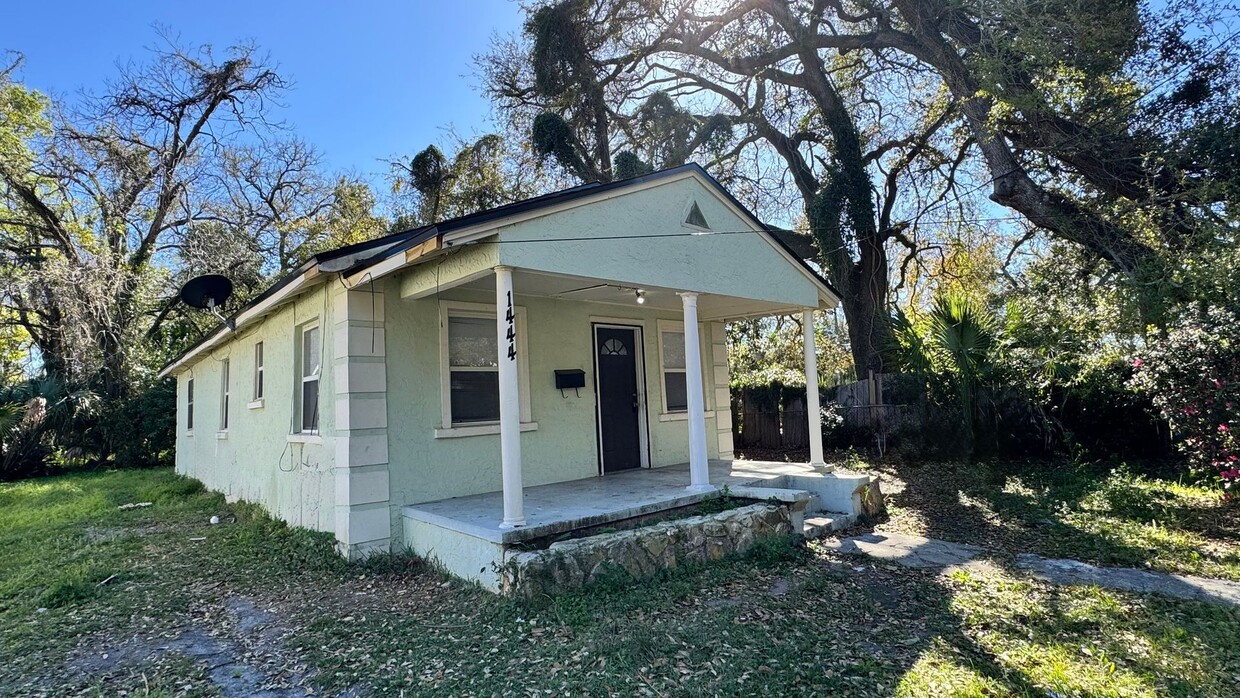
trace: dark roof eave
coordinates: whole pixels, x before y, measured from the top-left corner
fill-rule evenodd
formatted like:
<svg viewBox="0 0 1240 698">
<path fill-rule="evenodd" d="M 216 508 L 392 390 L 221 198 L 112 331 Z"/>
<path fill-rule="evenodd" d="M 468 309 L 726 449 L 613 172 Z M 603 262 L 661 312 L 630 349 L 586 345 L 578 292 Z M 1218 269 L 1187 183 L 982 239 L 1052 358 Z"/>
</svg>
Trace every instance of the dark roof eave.
<svg viewBox="0 0 1240 698">
<path fill-rule="evenodd" d="M 270 298 L 305 274 L 317 267 L 321 268 L 333 261 L 389 245 L 399 247 L 404 239 L 417 231 L 406 231 L 376 239 L 342 247 L 316 254 L 300 265 L 279 278 L 258 295 L 251 299 L 227 317 L 226 321 L 218 323 L 197 340 L 164 365 L 158 373 L 163 374 L 183 359 L 208 342 L 231 323 L 235 323 L 241 314 Z M 365 264 L 364 260 L 355 263 Z"/>
<path fill-rule="evenodd" d="M 160 370 L 158 374 L 162 375 L 217 335 L 219 331 L 226 328 L 237 320 L 240 314 L 271 297 L 316 266 L 318 262 L 316 256 L 281 277 L 265 290 L 228 316 L 225 321 L 219 322 L 176 356 L 167 362 Z"/>
</svg>

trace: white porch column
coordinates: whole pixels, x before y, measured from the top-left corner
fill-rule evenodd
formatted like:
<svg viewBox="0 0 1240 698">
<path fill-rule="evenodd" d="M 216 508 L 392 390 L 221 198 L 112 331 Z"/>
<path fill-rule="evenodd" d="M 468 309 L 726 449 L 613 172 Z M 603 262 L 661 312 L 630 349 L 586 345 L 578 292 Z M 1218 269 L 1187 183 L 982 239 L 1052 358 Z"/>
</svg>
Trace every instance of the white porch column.
<svg viewBox="0 0 1240 698">
<path fill-rule="evenodd" d="M 806 408 L 808 417 L 810 456 L 810 465 L 816 467 L 825 467 L 822 433 L 822 423 L 817 365 L 813 309 L 805 309 L 803 313 L 803 336 L 805 367 L 805 376 L 807 392 Z"/>
<path fill-rule="evenodd" d="M 707 454 L 704 405 L 704 394 L 697 308 L 697 294 L 686 292 L 678 294 L 682 297 L 688 418 L 689 446 L 691 483 L 689 490 L 711 490 Z"/>
<path fill-rule="evenodd" d="M 504 510 L 501 528 L 514 528 L 526 525 L 523 510 L 523 487 L 520 442 L 520 406 L 515 319 L 512 285 L 512 268 L 498 265 L 494 269 L 496 277 L 496 304 L 498 348 L 501 460 Z"/>
</svg>

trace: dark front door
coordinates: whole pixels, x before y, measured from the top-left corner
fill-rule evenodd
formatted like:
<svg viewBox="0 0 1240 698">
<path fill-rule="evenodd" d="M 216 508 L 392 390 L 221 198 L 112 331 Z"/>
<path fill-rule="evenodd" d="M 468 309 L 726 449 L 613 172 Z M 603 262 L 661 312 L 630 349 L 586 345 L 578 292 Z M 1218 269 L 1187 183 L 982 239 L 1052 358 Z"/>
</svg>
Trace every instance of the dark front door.
<svg viewBox="0 0 1240 698">
<path fill-rule="evenodd" d="M 639 399 L 637 379 L 637 333 L 635 329 L 605 327 L 596 327 L 595 341 L 597 364 L 597 382 L 602 469 L 605 473 L 634 468 L 641 466 L 639 432 Z"/>
</svg>

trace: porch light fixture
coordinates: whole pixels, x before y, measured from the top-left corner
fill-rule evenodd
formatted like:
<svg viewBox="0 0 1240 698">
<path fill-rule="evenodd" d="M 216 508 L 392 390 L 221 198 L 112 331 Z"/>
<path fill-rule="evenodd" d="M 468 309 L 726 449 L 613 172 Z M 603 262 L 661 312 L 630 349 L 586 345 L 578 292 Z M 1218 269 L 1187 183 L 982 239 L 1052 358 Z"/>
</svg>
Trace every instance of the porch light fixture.
<svg viewBox="0 0 1240 698">
<path fill-rule="evenodd" d="M 636 289 L 635 292 L 636 300 L 637 304 L 644 304 L 646 300 L 645 295 L 645 291 L 641 289 Z"/>
</svg>

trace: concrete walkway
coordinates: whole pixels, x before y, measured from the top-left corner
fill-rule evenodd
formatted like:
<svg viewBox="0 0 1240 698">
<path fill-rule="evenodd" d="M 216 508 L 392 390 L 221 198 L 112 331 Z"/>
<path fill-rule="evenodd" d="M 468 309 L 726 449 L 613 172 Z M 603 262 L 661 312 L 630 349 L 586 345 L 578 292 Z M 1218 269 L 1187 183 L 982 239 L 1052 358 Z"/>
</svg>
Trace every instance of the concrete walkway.
<svg viewBox="0 0 1240 698">
<path fill-rule="evenodd" d="M 944 541 L 897 534 L 872 533 L 840 539 L 826 539 L 821 541 L 824 546 L 844 554 L 863 554 L 913 568 L 927 569 L 940 568 L 964 564 L 986 551 L 981 547 Z"/>
<path fill-rule="evenodd" d="M 1098 567 L 1074 560 L 1055 560 L 1029 554 L 1017 556 L 1017 566 L 1046 581 L 1061 585 L 1092 585 L 1141 593 L 1151 593 L 1224 604 L 1240 605 L 1240 582 L 1236 582 L 1200 577 L 1152 572 L 1138 569 Z M 976 546 L 891 533 L 871 533 L 842 539 L 823 539 L 820 544 L 843 554 L 866 555 L 912 568 L 937 569 L 966 565 L 989 550 Z"/>
</svg>

